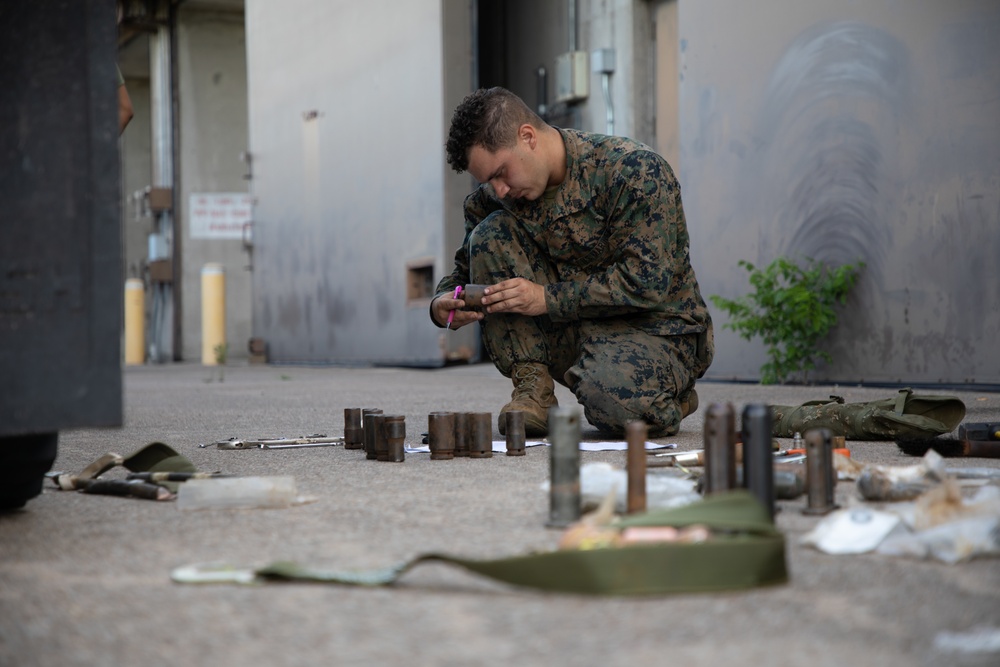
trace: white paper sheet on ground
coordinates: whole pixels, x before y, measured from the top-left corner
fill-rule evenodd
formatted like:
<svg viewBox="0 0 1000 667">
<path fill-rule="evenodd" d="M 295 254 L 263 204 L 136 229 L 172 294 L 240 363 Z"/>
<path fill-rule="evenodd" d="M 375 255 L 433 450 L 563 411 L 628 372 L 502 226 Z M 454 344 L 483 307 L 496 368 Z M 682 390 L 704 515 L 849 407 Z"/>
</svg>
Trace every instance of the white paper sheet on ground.
<svg viewBox="0 0 1000 667">
<path fill-rule="evenodd" d="M 900 522 L 900 517 L 892 513 L 875 510 L 864 507 L 857 507 L 837 511 L 825 518 L 800 540 L 802 544 L 814 547 L 828 554 L 853 554 L 864 553 L 874 550 Z"/>
<path fill-rule="evenodd" d="M 605 441 L 601 442 L 580 442 L 580 451 L 623 451 L 627 449 L 627 442 Z M 672 449 L 678 448 L 676 443 L 663 444 L 647 441 L 645 448 L 649 450 Z M 420 446 L 408 446 L 404 448 L 406 453 L 430 453 L 429 444 Z M 492 452 L 506 452 L 506 441 L 492 441 Z M 526 441 L 525 447 L 547 446 L 551 443 L 542 441 Z"/>
</svg>

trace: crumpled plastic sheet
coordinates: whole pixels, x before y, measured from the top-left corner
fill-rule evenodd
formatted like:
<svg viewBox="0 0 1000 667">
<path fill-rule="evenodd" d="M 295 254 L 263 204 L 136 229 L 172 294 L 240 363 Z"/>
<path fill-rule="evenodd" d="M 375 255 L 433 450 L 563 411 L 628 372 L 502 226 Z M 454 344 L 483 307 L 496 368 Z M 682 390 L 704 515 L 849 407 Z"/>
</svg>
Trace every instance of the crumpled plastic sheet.
<svg viewBox="0 0 1000 667">
<path fill-rule="evenodd" d="M 615 493 L 615 512 L 625 514 L 627 507 L 626 495 L 628 482 L 627 471 L 616 468 L 607 462 L 589 462 L 580 466 L 581 505 L 584 512 L 600 505 L 601 501 L 614 489 Z M 679 507 L 698 501 L 702 497 L 695 491 L 696 481 L 678 476 L 672 472 L 668 473 L 647 472 L 646 485 L 647 509 Z M 541 486 L 544 491 L 549 492 L 549 483 L 547 479 Z"/>
</svg>

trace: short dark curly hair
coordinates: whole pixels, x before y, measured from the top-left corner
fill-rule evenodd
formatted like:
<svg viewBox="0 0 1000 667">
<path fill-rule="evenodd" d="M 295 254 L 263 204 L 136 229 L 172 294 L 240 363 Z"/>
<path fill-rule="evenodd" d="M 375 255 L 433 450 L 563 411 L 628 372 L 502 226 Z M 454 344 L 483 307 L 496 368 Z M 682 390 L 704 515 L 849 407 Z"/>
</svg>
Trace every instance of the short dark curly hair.
<svg viewBox="0 0 1000 667">
<path fill-rule="evenodd" d="M 544 121 L 526 105 L 520 97 L 501 87 L 482 88 L 467 96 L 459 105 L 454 112 L 446 145 L 447 161 L 454 171 L 460 173 L 468 169 L 469 152 L 473 146 L 478 145 L 491 152 L 515 145 L 517 138 L 517 129 L 526 123 L 540 129 L 545 125 Z"/>
</svg>

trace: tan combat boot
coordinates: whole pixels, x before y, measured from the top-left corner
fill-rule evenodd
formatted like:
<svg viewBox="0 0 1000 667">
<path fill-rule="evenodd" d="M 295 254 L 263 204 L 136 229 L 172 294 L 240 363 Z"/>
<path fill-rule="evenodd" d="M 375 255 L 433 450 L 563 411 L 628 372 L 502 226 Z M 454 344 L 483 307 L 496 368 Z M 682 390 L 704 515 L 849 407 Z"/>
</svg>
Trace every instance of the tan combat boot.
<svg viewBox="0 0 1000 667">
<path fill-rule="evenodd" d="M 678 400 L 680 406 L 682 419 L 692 414 L 698 409 L 699 403 L 698 395 L 693 386 L 691 388 L 681 394 Z"/>
<path fill-rule="evenodd" d="M 538 363 L 515 364 L 511 379 L 514 385 L 512 400 L 501 409 L 498 421 L 500 434 L 505 435 L 506 420 L 505 412 L 518 410 L 523 411 L 526 436 L 537 437 L 548 435 L 548 408 L 558 405 L 554 390 L 554 383 L 546 367 Z"/>
</svg>

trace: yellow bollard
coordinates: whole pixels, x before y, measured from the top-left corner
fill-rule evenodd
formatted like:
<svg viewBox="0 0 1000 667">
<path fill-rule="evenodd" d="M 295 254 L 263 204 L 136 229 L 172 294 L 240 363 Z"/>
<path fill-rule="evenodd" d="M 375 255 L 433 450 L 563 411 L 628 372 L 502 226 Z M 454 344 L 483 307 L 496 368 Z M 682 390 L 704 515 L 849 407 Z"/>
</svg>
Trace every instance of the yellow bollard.
<svg viewBox="0 0 1000 667">
<path fill-rule="evenodd" d="M 225 354 L 226 337 L 225 314 L 225 277 L 222 265 L 215 263 L 207 263 L 203 268 L 201 273 L 202 289 L 202 364 L 206 366 L 217 366 Z"/>
<path fill-rule="evenodd" d="M 125 345 L 124 353 L 126 365 L 143 365 L 145 357 L 145 333 L 144 288 L 143 281 L 137 278 L 128 278 L 125 283 L 124 309 Z"/>
</svg>

